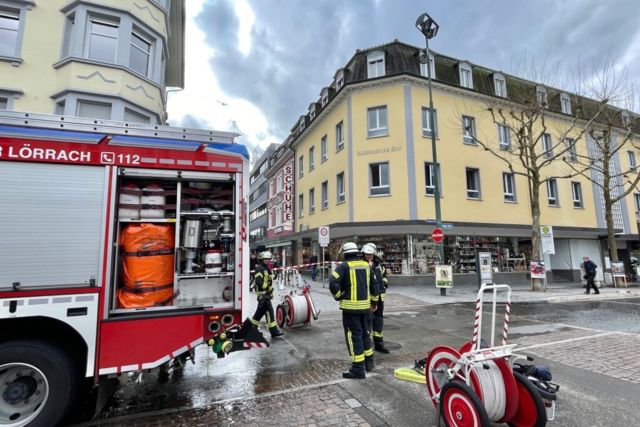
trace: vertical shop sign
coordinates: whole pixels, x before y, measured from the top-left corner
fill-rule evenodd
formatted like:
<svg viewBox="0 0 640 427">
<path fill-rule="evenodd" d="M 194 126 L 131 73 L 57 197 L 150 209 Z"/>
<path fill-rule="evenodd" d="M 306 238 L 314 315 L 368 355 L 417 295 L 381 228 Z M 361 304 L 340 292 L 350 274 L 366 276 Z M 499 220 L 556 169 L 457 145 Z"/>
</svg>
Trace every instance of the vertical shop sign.
<svg viewBox="0 0 640 427">
<path fill-rule="evenodd" d="M 293 220 L 293 168 L 291 164 L 287 164 L 283 169 L 283 180 L 284 184 L 283 193 L 283 198 L 284 200 L 282 205 L 283 219 L 283 223 L 290 225 Z"/>
</svg>

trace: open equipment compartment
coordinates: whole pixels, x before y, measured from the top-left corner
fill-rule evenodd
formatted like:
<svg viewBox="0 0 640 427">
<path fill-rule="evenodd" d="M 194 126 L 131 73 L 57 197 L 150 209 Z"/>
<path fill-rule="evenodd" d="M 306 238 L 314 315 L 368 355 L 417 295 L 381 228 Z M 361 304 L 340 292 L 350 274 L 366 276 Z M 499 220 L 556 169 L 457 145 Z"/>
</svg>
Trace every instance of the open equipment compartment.
<svg viewBox="0 0 640 427">
<path fill-rule="evenodd" d="M 113 269 L 114 282 L 110 314 L 120 314 L 182 309 L 203 308 L 225 309 L 234 308 L 237 297 L 235 282 L 240 275 L 239 262 L 241 256 L 240 247 L 236 243 L 241 225 L 234 208 L 238 206 L 240 177 L 232 173 L 165 171 L 125 168 L 119 168 L 115 184 L 116 204 Z"/>
</svg>

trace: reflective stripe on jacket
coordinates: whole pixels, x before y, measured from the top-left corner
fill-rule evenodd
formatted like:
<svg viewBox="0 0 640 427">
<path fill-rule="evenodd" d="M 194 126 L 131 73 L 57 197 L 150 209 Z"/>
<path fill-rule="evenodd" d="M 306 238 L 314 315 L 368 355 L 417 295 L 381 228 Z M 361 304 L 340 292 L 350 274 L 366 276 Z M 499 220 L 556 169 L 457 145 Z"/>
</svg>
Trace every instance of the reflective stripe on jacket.
<svg viewBox="0 0 640 427">
<path fill-rule="evenodd" d="M 269 296 L 268 288 L 271 287 L 271 280 L 270 276 L 272 273 L 270 269 L 262 263 L 261 263 L 256 266 L 255 280 L 255 284 L 256 292 L 258 296 L 265 295 Z"/>
<path fill-rule="evenodd" d="M 373 277 L 368 262 L 353 259 L 345 261 L 340 264 L 331 275 L 330 284 L 330 290 L 333 297 L 338 300 L 340 309 L 345 311 L 354 312 L 366 313 L 370 311 L 372 305 L 376 305 L 379 298 L 379 286 Z"/>
</svg>

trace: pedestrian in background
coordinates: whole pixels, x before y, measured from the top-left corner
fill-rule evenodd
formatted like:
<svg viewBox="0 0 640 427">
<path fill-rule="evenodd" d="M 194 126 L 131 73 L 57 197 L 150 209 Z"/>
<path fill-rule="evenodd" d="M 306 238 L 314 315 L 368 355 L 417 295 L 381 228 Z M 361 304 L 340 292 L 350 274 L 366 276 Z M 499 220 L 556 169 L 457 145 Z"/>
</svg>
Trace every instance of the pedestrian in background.
<svg viewBox="0 0 640 427">
<path fill-rule="evenodd" d="M 586 290 L 585 294 L 589 294 L 591 286 L 594 290 L 595 295 L 600 293 L 594 282 L 594 279 L 596 275 L 597 265 L 593 261 L 589 260 L 588 256 L 583 256 L 583 265 L 586 273 L 584 277 L 587 281 Z"/>
<path fill-rule="evenodd" d="M 384 344 L 383 336 L 384 320 L 383 316 L 384 310 L 384 300 L 388 283 L 386 275 L 386 270 L 381 259 L 377 255 L 377 248 L 374 243 L 368 243 L 363 246 L 364 256 L 368 263 L 372 271 L 374 278 L 379 290 L 379 299 L 376 310 L 372 313 L 373 318 L 372 325 L 372 333 L 375 350 L 382 353 L 390 353 Z"/>
<path fill-rule="evenodd" d="M 317 276 L 317 269 L 318 257 L 317 255 L 314 251 L 309 261 L 312 265 L 311 266 L 311 277 L 313 281 L 315 281 Z"/>
<path fill-rule="evenodd" d="M 369 320 L 370 313 L 377 308 L 379 290 L 372 278 L 371 270 L 367 262 L 358 259 L 358 249 L 355 243 L 347 242 L 342 247 L 341 251 L 344 256 L 344 260 L 331 275 L 329 287 L 334 300 L 339 301 L 339 307 L 342 311 L 344 333 L 352 364 L 351 370 L 343 373 L 343 378 L 352 379 L 366 379 L 365 371 L 370 371 L 374 368 L 373 352 L 370 335 Z"/>
</svg>

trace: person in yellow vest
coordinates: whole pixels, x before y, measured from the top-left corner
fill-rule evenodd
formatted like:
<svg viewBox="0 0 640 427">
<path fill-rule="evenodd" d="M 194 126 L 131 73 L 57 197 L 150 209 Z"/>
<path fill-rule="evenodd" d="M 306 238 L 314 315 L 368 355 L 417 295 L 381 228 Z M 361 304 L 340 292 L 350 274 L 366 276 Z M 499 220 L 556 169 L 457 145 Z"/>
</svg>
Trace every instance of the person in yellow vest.
<svg viewBox="0 0 640 427">
<path fill-rule="evenodd" d="M 377 255 L 377 247 L 372 243 L 368 243 L 363 246 L 364 256 L 370 267 L 375 277 L 375 280 L 379 288 L 379 299 L 376 312 L 373 312 L 372 333 L 375 350 L 382 353 L 390 353 L 384 344 L 383 337 L 383 333 L 384 321 L 383 317 L 384 307 L 384 301 L 388 284 L 386 274 L 386 270 L 381 259 Z"/>
<path fill-rule="evenodd" d="M 343 323 L 346 342 L 352 364 L 350 370 L 344 373 L 342 378 L 353 379 L 366 379 L 365 371 L 370 371 L 374 368 L 373 352 L 370 334 L 369 317 L 371 312 L 377 309 L 379 290 L 367 262 L 358 259 L 359 250 L 354 242 L 347 242 L 342 247 L 341 251 L 344 257 L 344 261 L 336 267 L 331 276 L 329 285 L 331 293 L 335 300 L 339 302 L 339 307 L 342 311 Z"/>
<path fill-rule="evenodd" d="M 266 315 L 267 324 L 272 337 L 278 337 L 284 335 L 277 326 L 273 308 L 271 301 L 274 297 L 272 284 L 275 276 L 268 266 L 272 259 L 272 254 L 268 251 L 262 252 L 262 258 L 256 267 L 255 278 L 255 288 L 258 298 L 258 306 L 254 315 L 251 321 L 254 326 L 259 326 L 261 318 Z"/>
</svg>

